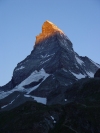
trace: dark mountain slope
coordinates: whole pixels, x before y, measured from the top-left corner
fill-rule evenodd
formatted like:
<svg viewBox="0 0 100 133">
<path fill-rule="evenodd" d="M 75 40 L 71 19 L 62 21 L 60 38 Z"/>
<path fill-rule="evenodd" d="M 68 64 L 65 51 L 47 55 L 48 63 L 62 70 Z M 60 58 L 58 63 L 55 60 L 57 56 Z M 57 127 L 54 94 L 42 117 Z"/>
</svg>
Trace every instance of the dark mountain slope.
<svg viewBox="0 0 100 133">
<path fill-rule="evenodd" d="M 16 133 L 27 133 L 31 132 L 42 133 L 67 133 L 65 132 L 71 133 L 75 132 L 80 133 L 100 133 L 100 79 L 96 78 L 94 79 L 83 79 L 78 81 L 74 84 L 68 88 L 63 88 L 65 89 L 64 94 L 62 93 L 66 99 L 65 104 L 63 105 L 58 104 L 52 105 L 45 105 L 34 102 L 27 102 L 12 110 L 0 113 L 0 131 L 2 131 L 2 133 L 9 133 L 7 132 Z M 55 100 L 53 96 L 54 96 L 53 91 L 52 93 L 52 99 Z M 56 95 L 61 96 L 60 92 Z"/>
<path fill-rule="evenodd" d="M 100 69 L 98 69 L 94 75 L 94 77 L 96 77 L 100 78 Z"/>
</svg>

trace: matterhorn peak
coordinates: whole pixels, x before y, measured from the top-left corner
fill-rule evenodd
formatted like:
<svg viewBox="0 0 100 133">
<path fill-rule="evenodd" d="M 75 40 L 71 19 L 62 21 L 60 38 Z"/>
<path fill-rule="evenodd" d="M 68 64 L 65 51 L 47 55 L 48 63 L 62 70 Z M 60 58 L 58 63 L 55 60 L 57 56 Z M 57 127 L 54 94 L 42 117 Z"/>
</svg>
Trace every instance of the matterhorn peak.
<svg viewBox="0 0 100 133">
<path fill-rule="evenodd" d="M 58 32 L 61 32 L 59 33 L 64 34 L 62 30 L 59 29 L 56 25 L 51 22 L 47 20 L 47 21 L 44 22 L 42 26 L 42 33 L 40 33 L 40 34 L 36 36 L 36 43 L 35 41 L 36 44 L 40 42 L 48 37 L 53 35 Z"/>
</svg>

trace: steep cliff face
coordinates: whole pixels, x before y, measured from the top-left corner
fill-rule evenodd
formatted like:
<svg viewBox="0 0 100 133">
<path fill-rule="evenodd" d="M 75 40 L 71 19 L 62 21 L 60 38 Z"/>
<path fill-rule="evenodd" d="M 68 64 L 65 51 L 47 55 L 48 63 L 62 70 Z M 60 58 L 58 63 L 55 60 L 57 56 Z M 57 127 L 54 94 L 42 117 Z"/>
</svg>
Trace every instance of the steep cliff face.
<svg viewBox="0 0 100 133">
<path fill-rule="evenodd" d="M 0 92 L 1 99 L 16 91 L 22 92 L 29 95 L 36 96 L 44 97 L 46 98 L 52 90 L 56 90 L 60 86 L 67 86 L 82 78 L 89 77 L 93 77 L 95 72 L 100 66 L 91 60 L 87 57 L 82 57 L 77 54 L 73 49 L 73 46 L 71 42 L 68 38 L 57 26 L 52 23 L 48 21 L 45 21 L 42 27 L 42 33 L 41 33 L 36 37 L 36 41 L 34 47 L 34 48 L 29 56 L 27 56 L 24 60 L 19 63 L 18 63 L 13 72 L 13 74 L 12 78 L 10 82 L 4 86 L 0 88 L 0 90 L 5 91 L 1 93 Z"/>
<path fill-rule="evenodd" d="M 74 52 L 72 43 L 71 42 L 65 34 L 56 26 L 52 23 L 48 21 L 45 21 L 42 27 L 42 33 L 39 34 L 36 38 L 36 40 L 34 48 L 29 56 L 25 58 L 22 62 L 18 63 L 17 67 L 14 70 L 12 79 L 14 86 L 18 85 L 20 83 L 32 73 L 33 71 L 38 70 L 38 71 L 43 68 L 44 68 L 45 71 L 50 74 L 54 73 L 57 71 L 62 70 L 68 74 L 68 73 L 74 75 L 74 77 L 78 75 L 85 77 L 85 76 L 89 76 L 93 75 L 98 68 L 90 59 L 84 57 L 80 57 L 77 53 Z"/>
<path fill-rule="evenodd" d="M 74 57 L 74 52 L 72 47 L 72 43 L 68 39 L 61 30 L 59 30 L 56 26 L 51 23 L 47 21 L 43 24 L 42 31 L 42 33 L 36 37 L 36 40 L 34 48 L 30 55 L 24 60 L 18 64 L 14 71 L 13 76 L 13 80 L 15 85 L 19 84 L 19 83 L 33 72 L 33 71 L 37 70 L 39 71 L 42 67 L 48 73 L 53 73 L 57 70 L 66 67 L 67 70 L 70 67 L 69 60 L 73 62 L 74 62 L 75 58 Z M 66 57 L 67 55 L 67 59 Z"/>
</svg>

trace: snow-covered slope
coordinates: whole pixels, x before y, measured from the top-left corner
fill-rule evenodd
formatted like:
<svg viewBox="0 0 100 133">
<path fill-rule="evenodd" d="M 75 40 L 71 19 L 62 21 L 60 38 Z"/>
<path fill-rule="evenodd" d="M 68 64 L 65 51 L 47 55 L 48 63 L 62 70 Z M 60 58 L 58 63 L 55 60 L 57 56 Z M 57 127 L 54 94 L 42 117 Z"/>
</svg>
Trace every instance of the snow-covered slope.
<svg viewBox="0 0 100 133">
<path fill-rule="evenodd" d="M 27 99 L 27 97 L 31 97 L 32 98 L 38 102 L 45 104 L 46 104 L 46 98 L 43 98 L 34 96 L 28 95 L 29 93 L 37 88 L 37 87 L 50 75 L 46 73 L 44 69 L 39 70 L 41 71 L 37 71 L 37 70 L 33 72 L 30 76 L 23 81 L 17 86 L 12 89 L 12 90 L 4 92 L 5 91 L 1 91 L 0 94 L 0 99 L 2 99 L 8 96 L 14 92 L 17 91 L 22 92 L 26 95 L 24 95 Z M 27 89 L 24 88 L 24 86 L 35 82 L 37 81 L 37 82 L 41 79 L 42 79 L 40 83 L 39 81 L 39 84 L 31 88 Z M 1 108 L 4 108 L 12 104 L 16 99 L 14 99 L 7 104 L 2 106 Z"/>
<path fill-rule="evenodd" d="M 17 86 L 14 88 L 18 90 L 16 91 L 22 91 L 27 92 L 28 95 L 31 91 L 32 91 L 36 89 L 41 83 L 41 82 L 37 85 L 36 86 L 29 89 L 25 89 L 24 86 L 32 83 L 32 82 L 39 81 L 41 79 L 43 79 L 42 82 L 50 75 L 48 74 L 47 74 L 43 68 L 38 72 L 36 69 L 28 78 L 27 78 L 23 81 Z"/>
</svg>

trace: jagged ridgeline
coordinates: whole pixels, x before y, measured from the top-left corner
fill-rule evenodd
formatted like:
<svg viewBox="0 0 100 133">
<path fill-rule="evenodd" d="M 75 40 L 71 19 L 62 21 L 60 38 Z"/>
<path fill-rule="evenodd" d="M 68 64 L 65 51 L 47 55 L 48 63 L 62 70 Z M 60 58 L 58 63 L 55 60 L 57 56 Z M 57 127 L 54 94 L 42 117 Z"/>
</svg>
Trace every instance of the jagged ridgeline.
<svg viewBox="0 0 100 133">
<path fill-rule="evenodd" d="M 3 133 L 9 133 L 7 132 L 16 133 L 27 133 L 31 132 L 38 133 L 67 133 L 65 132 L 72 133 L 76 132 L 79 133 L 100 133 L 100 118 L 99 120 L 100 112 L 100 78 L 96 72 L 100 67 L 100 65 L 96 63 L 87 57 L 80 56 L 74 51 L 72 42 L 70 40 L 63 31 L 59 29 L 56 25 L 49 21 L 45 21 L 42 26 L 42 32 L 36 36 L 36 41 L 33 49 L 29 55 L 14 68 L 12 79 L 8 83 L 0 88 L 0 105 L 1 109 L 0 118 L 0 131 Z M 95 73 L 95 79 L 93 77 Z"/>
</svg>

